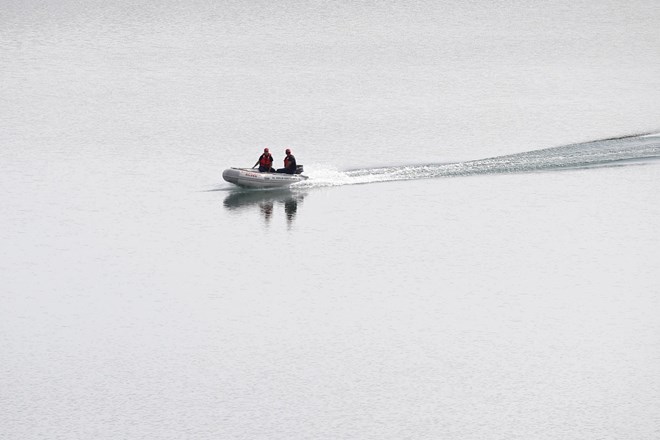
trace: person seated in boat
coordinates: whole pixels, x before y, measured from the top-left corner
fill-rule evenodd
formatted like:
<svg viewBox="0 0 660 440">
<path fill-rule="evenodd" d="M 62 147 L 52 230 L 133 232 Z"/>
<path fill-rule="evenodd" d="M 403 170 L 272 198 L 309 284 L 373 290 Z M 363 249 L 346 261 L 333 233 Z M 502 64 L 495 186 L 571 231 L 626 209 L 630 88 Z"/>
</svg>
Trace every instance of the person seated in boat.
<svg viewBox="0 0 660 440">
<path fill-rule="evenodd" d="M 286 155 L 284 159 L 284 168 L 278 169 L 277 172 L 279 173 L 296 174 L 297 165 L 295 157 L 291 154 L 291 150 L 287 148 L 285 151 Z"/>
<path fill-rule="evenodd" d="M 259 164 L 259 172 L 276 172 L 272 167 L 273 161 L 273 157 L 269 152 L 269 148 L 265 148 L 263 153 L 255 164 L 252 168 L 254 168 Z"/>
</svg>

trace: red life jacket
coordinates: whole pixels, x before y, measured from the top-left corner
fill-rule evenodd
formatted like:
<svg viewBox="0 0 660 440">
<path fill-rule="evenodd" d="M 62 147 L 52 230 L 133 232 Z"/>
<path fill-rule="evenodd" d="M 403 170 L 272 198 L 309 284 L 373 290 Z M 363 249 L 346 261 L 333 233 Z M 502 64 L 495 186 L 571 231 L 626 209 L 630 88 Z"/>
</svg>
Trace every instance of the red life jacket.
<svg viewBox="0 0 660 440">
<path fill-rule="evenodd" d="M 259 161 L 260 165 L 261 166 L 265 167 L 270 168 L 272 167 L 273 159 L 272 155 L 269 154 L 271 153 L 266 153 L 262 154 Z"/>
<path fill-rule="evenodd" d="M 287 170 L 289 168 L 290 160 L 289 161 L 289 156 L 287 155 L 284 160 L 284 166 Z"/>
</svg>

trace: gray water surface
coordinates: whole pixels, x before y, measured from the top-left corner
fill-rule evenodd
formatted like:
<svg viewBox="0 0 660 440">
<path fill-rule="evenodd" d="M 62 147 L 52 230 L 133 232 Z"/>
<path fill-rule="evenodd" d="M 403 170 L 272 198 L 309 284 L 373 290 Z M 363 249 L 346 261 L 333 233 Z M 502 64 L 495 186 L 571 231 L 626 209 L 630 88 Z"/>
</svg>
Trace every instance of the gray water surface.
<svg viewBox="0 0 660 440">
<path fill-rule="evenodd" d="M 0 2 L 0 439 L 303 439 L 656 439 L 660 425 L 660 278 L 657 271 L 660 245 L 660 138 L 660 123 L 660 11 L 656 1 L 475 2 L 172 2 Z M 252 165 L 264 147 L 270 147 L 278 166 L 289 146 L 311 179 L 285 191 L 244 191 L 221 181 L 223 168 Z"/>
</svg>

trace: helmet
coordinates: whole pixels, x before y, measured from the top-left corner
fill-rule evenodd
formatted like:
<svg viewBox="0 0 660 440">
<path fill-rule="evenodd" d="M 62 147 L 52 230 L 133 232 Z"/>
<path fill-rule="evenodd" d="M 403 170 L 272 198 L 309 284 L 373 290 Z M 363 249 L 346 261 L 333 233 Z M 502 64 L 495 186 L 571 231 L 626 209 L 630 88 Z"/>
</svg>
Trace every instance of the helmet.
<svg viewBox="0 0 660 440">
<path fill-rule="evenodd" d="M 290 154 L 291 152 L 291 150 L 287 148 L 285 152 L 286 154 Z"/>
<path fill-rule="evenodd" d="M 269 150 L 268 148 L 264 148 L 264 152 L 266 153 L 270 151 Z"/>
</svg>

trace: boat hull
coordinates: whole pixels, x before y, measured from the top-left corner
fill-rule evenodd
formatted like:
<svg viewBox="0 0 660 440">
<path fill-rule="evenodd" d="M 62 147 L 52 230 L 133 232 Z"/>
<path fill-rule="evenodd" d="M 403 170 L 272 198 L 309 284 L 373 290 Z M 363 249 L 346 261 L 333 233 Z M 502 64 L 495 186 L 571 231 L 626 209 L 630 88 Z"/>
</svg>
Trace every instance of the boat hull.
<svg viewBox="0 0 660 440">
<path fill-rule="evenodd" d="M 298 174 L 272 173 L 263 173 L 247 168 L 230 168 L 223 171 L 223 179 L 228 182 L 242 187 L 251 188 L 278 188 L 285 187 L 305 180 L 309 177 Z"/>
</svg>

